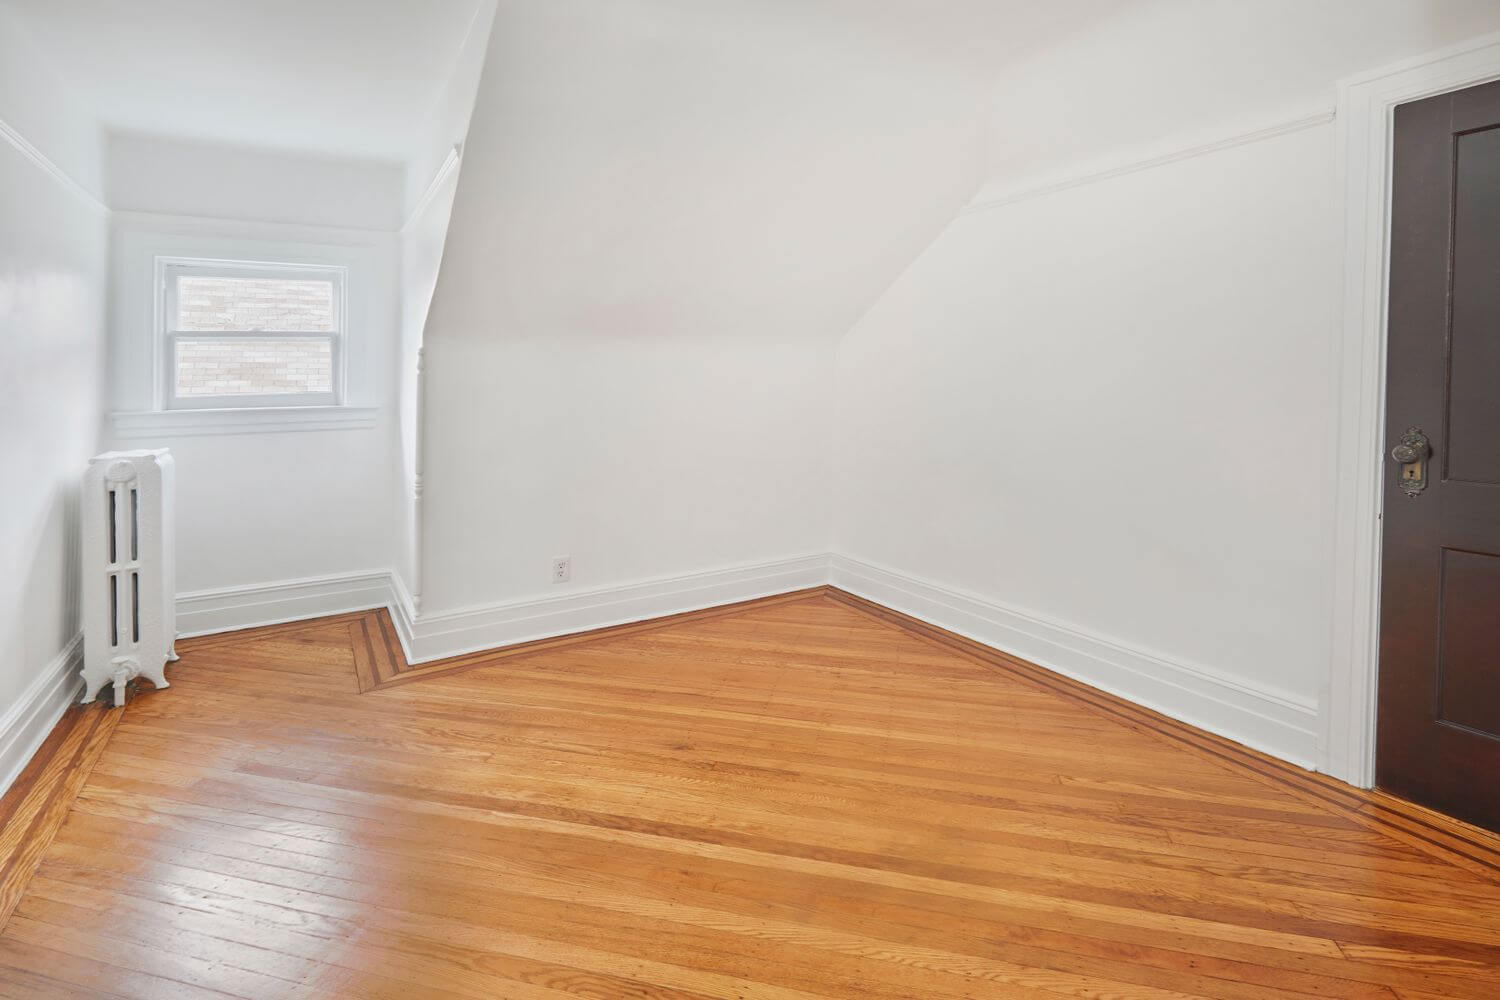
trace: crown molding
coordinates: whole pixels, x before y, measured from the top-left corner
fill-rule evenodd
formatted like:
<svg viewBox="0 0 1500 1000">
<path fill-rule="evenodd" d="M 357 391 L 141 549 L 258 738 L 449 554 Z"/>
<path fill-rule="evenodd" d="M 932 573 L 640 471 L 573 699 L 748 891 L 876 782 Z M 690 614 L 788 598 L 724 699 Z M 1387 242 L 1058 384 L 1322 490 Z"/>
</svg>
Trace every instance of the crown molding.
<svg viewBox="0 0 1500 1000">
<path fill-rule="evenodd" d="M 107 205 L 48 157 L 5 120 L 0 119 L 0 136 L 29 161 L 55 180 L 78 199 L 97 212 L 107 215 L 111 212 Z"/>
<path fill-rule="evenodd" d="M 450 176 L 460 166 L 462 155 L 462 143 L 453 146 L 408 215 L 406 220 L 400 228 L 399 233 L 404 236 L 412 228 L 434 199 L 438 191 Z"/>
</svg>

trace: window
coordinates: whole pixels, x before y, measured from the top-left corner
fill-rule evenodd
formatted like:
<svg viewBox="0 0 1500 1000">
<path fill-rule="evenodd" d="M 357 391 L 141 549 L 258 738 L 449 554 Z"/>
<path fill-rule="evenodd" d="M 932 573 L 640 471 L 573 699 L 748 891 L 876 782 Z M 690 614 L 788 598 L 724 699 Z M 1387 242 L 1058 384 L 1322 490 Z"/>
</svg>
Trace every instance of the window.
<svg viewBox="0 0 1500 1000">
<path fill-rule="evenodd" d="M 161 398 L 166 409 L 249 407 L 323 406 L 342 403 L 345 268 L 333 266 L 157 258 L 161 278 L 160 345 L 164 376 Z"/>
</svg>

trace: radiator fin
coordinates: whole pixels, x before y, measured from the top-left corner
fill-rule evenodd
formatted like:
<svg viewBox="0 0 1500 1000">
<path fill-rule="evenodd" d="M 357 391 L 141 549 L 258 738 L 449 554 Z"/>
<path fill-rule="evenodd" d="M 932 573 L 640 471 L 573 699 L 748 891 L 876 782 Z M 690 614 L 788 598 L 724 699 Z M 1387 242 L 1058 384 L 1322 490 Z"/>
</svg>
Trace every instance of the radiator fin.
<svg viewBox="0 0 1500 1000">
<path fill-rule="evenodd" d="M 126 682 L 138 675 L 166 688 L 165 664 L 175 658 L 175 575 L 172 521 L 173 491 L 173 462 L 169 452 L 164 450 L 113 452 L 95 457 L 86 473 L 83 493 L 81 567 L 84 584 L 84 657 L 85 701 L 91 701 L 105 685 L 114 684 L 116 703 L 122 705 Z"/>
</svg>

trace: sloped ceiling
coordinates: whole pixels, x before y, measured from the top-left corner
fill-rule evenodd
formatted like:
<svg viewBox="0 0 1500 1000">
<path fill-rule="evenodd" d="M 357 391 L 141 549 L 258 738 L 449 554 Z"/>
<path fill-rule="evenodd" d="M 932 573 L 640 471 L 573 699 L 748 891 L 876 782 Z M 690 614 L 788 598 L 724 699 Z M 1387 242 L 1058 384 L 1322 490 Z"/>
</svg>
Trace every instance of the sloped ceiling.
<svg viewBox="0 0 1500 1000">
<path fill-rule="evenodd" d="M 479 8 L 481 0 L 253 0 L 0 0 L 18 19 L 67 82 L 111 130 L 256 149 L 401 162 L 410 158 Z"/>
<path fill-rule="evenodd" d="M 897 0 L 524 0 L 500 3 L 475 108 L 427 337 L 652 336 L 837 337 L 962 205 L 980 179 L 983 111 L 993 65 L 1046 44 L 1114 3 L 1104 1 L 1057 5 L 959 0 L 942 4 Z"/>
</svg>

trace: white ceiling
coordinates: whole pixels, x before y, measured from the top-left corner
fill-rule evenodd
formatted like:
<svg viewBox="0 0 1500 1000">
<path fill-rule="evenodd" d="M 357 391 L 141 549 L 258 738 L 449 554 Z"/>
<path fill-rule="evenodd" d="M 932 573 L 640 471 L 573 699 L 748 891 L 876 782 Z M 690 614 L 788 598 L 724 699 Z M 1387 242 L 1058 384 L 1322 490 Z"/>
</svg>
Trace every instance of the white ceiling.
<svg viewBox="0 0 1500 1000">
<path fill-rule="evenodd" d="M 424 123 L 449 76 L 480 0 L 57 0 L 0 0 L 12 9 L 60 74 L 113 130 L 321 155 L 406 161 L 424 133 Z"/>
</svg>

